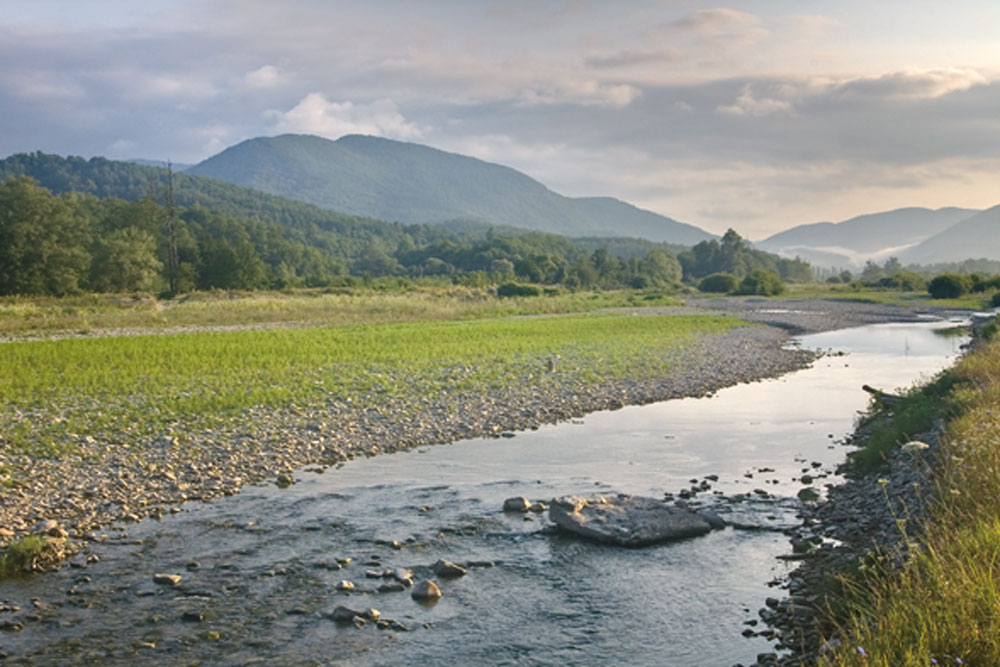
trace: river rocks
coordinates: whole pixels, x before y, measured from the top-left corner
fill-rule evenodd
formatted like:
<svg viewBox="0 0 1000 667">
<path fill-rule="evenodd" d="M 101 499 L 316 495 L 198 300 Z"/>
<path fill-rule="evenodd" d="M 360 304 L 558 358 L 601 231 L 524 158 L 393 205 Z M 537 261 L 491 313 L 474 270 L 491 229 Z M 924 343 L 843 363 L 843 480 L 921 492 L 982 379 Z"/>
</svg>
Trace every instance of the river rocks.
<svg viewBox="0 0 1000 667">
<path fill-rule="evenodd" d="M 463 576 L 467 573 L 467 569 L 448 560 L 440 559 L 432 566 L 432 570 L 439 576 L 445 578 L 455 578 Z"/>
<path fill-rule="evenodd" d="M 804 502 L 814 502 L 819 500 L 821 496 L 820 492 L 816 489 L 811 487 L 805 487 L 798 491 L 797 497 Z"/>
<path fill-rule="evenodd" d="M 442 597 L 442 593 L 434 581 L 430 580 L 422 580 L 414 585 L 411 595 L 415 600 L 422 601 L 435 601 Z"/>
<path fill-rule="evenodd" d="M 588 498 L 570 496 L 554 499 L 549 508 L 549 518 L 561 529 L 596 541 L 623 546 L 636 547 L 664 541 L 702 535 L 711 531 L 711 524 L 690 510 L 669 505 L 658 499 L 620 494 L 614 497 L 600 497 Z"/>
<path fill-rule="evenodd" d="M 153 583 L 161 585 L 175 587 L 181 584 L 182 576 L 178 574 L 157 573 L 153 575 Z"/>
<path fill-rule="evenodd" d="M 532 504 L 526 497 L 513 497 L 505 500 L 503 507 L 503 512 L 528 512 L 531 508 Z"/>
<path fill-rule="evenodd" d="M 342 605 L 339 605 L 327 616 L 332 620 L 339 623 L 353 623 L 356 617 L 363 617 L 363 612 L 354 610 Z"/>
<path fill-rule="evenodd" d="M 336 584 L 336 589 L 340 591 L 352 591 L 356 589 L 356 587 L 354 583 L 348 580 L 342 580 Z"/>
</svg>

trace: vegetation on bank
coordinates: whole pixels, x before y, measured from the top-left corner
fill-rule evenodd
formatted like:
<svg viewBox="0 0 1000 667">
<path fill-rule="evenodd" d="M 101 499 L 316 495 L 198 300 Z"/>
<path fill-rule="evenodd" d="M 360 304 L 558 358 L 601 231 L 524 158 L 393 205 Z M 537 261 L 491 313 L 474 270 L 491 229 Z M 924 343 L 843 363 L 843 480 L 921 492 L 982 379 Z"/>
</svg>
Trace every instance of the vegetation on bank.
<svg viewBox="0 0 1000 667">
<path fill-rule="evenodd" d="M 928 388 L 928 400 L 943 403 L 947 420 L 932 474 L 934 500 L 919 543 L 911 546 L 911 558 L 899 573 L 872 567 L 844 576 L 847 597 L 839 602 L 849 611 L 849 617 L 836 619 L 846 636 L 839 650 L 826 656 L 820 664 L 873 665 L 893 666 L 939 664 L 1000 665 L 1000 336 L 995 335 L 1000 326 L 994 320 L 981 347 L 963 359 Z M 907 401 L 924 401 L 914 392 Z"/>
<path fill-rule="evenodd" d="M 249 330 L 144 336 L 28 341 L 4 343 L 0 363 L 0 434 L 5 452 L 45 456 L 72 454 L 81 439 L 132 443 L 178 430 L 178 436 L 227 423 L 248 408 L 293 409 L 339 403 L 372 409 L 392 399 L 418 406 L 434 397 L 455 392 L 494 393 L 525 386 L 546 386 L 556 374 L 585 386 L 616 378 L 639 379 L 667 374 L 675 354 L 702 335 L 723 332 L 741 323 L 737 319 L 719 316 L 667 316 L 612 313 L 577 314 L 557 316 L 355 324 L 318 328 Z"/>
</svg>

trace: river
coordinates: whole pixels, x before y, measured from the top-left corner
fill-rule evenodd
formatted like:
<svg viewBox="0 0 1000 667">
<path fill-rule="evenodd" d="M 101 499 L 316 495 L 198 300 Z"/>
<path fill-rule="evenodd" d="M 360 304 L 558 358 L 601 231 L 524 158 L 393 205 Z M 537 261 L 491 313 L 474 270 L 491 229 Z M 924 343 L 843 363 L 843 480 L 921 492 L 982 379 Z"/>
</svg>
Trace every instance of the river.
<svg viewBox="0 0 1000 667">
<path fill-rule="evenodd" d="M 963 338 L 940 335 L 947 322 L 869 326 L 800 337 L 795 344 L 830 352 L 809 368 L 777 379 L 727 388 L 710 397 L 628 407 L 497 439 L 473 440 L 349 462 L 336 469 L 305 468 L 291 487 L 255 486 L 211 503 L 188 503 L 180 513 L 110 530 L 108 541 L 93 548 L 101 561 L 0 585 L 0 624 L 18 618 L 24 629 L 0 632 L 0 654 L 8 653 L 7 663 L 308 664 L 393 665 L 536 664 L 731 665 L 772 649 L 766 638 L 740 635 L 787 571 L 788 539 L 779 529 L 794 525 L 802 472 L 821 476 L 815 486 L 838 481 L 833 472 L 848 450 L 841 442 L 868 401 L 862 383 L 892 390 L 929 377 L 954 361 Z M 719 476 L 700 497 L 741 522 L 762 526 L 763 530 L 724 529 L 702 537 L 637 550 L 603 546 L 552 533 L 544 516 L 503 514 L 503 499 L 521 495 L 544 501 L 556 495 L 622 492 L 660 497 L 709 476 Z M 465 577 L 439 581 L 444 595 L 436 605 L 420 605 L 405 592 L 376 592 L 384 580 L 365 577 L 368 570 L 407 567 L 420 578 L 439 557 L 472 565 Z M 374 607 L 407 630 L 336 624 L 323 615 L 342 604 L 358 610 Z M 153 584 L 154 573 L 181 574 L 177 587 Z M 356 584 L 354 593 L 335 590 L 342 579 Z M 726 503 L 735 494 L 749 494 L 745 503 Z"/>
</svg>

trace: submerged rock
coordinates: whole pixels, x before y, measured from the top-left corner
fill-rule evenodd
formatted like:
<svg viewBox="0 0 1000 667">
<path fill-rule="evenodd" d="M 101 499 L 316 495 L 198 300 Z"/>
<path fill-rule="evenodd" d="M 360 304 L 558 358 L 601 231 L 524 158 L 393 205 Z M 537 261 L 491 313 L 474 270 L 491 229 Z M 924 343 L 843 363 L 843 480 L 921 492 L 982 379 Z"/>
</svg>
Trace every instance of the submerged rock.
<svg viewBox="0 0 1000 667">
<path fill-rule="evenodd" d="M 705 534 L 711 531 L 712 527 L 707 521 L 688 509 L 669 505 L 658 499 L 620 494 L 615 497 L 603 497 L 587 498 L 570 496 L 554 499 L 549 508 L 549 518 L 562 529 L 596 541 L 632 547 Z"/>
<path fill-rule="evenodd" d="M 442 596 L 442 594 L 438 586 L 432 580 L 422 580 L 414 586 L 410 596 L 417 600 L 436 600 Z"/>
<path fill-rule="evenodd" d="M 525 497 L 512 497 L 505 499 L 503 507 L 503 511 L 508 512 L 526 512 L 530 510 L 533 504 Z"/>
<path fill-rule="evenodd" d="M 443 559 L 439 559 L 432 567 L 433 570 L 438 576 L 446 578 L 452 578 L 464 576 L 467 572 L 467 569 L 450 561 Z"/>
</svg>

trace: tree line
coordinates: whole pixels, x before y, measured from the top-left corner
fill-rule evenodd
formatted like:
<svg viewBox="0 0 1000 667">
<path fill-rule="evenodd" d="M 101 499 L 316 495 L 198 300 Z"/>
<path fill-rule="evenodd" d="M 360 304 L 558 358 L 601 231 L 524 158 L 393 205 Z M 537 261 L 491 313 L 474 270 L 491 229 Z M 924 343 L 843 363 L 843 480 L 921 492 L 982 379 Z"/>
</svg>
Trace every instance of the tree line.
<svg viewBox="0 0 1000 667">
<path fill-rule="evenodd" d="M 676 247 L 634 239 L 573 239 L 553 234 L 466 226 L 407 225 L 353 217 L 199 177 L 179 175 L 175 210 L 164 205 L 165 185 L 165 170 L 97 159 L 88 161 L 35 154 L 2 161 L 7 171 L 29 168 L 64 188 L 85 187 L 93 192 L 67 191 L 55 194 L 26 175 L 12 175 L 0 183 L 0 294 L 66 294 L 81 291 L 108 292 L 182 292 L 198 289 L 251 289 L 341 285 L 383 276 L 485 285 L 519 281 L 577 289 L 666 288 L 722 270 L 741 277 L 761 269 L 790 280 L 808 280 L 809 264 L 754 250 L 732 229 L 720 241 L 707 241 L 675 255 Z M 170 210 L 174 212 L 171 232 L 165 232 Z"/>
</svg>

